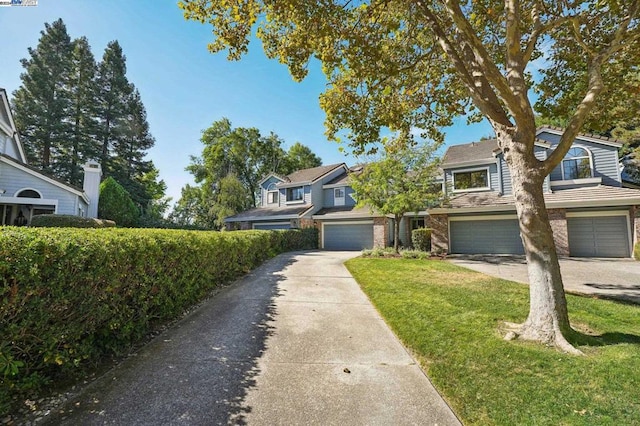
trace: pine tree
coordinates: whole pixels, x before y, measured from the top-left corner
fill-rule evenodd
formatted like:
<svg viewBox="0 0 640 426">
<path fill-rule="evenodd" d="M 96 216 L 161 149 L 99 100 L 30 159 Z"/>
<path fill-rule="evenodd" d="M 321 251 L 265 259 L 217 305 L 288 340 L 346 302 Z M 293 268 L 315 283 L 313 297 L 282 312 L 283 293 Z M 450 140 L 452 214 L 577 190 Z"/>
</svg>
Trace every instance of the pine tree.
<svg viewBox="0 0 640 426">
<path fill-rule="evenodd" d="M 122 136 L 121 128 L 123 119 L 127 112 L 127 103 L 132 89 L 126 76 L 126 60 L 121 47 L 117 41 L 108 42 L 103 58 L 98 67 L 98 119 L 99 125 L 97 134 L 100 147 L 100 160 L 105 177 L 112 175 L 114 171 L 111 156 L 115 145 L 119 144 Z"/>
<path fill-rule="evenodd" d="M 22 85 L 13 94 L 13 105 L 16 124 L 24 145 L 28 161 L 48 171 L 57 172 L 57 167 L 70 131 L 69 112 L 70 102 L 69 81 L 72 64 L 72 44 L 63 21 L 59 19 L 51 24 L 46 23 L 36 48 L 28 48 L 30 58 L 20 60 L 25 72 L 21 74 Z M 64 167 L 61 162 L 59 167 Z"/>
<path fill-rule="evenodd" d="M 147 152 L 154 144 L 155 140 L 150 133 L 146 112 L 139 91 L 131 84 L 131 96 L 127 99 L 126 113 L 122 118 L 117 129 L 119 137 L 114 140 L 112 155 L 112 174 L 131 195 L 133 200 L 144 210 L 153 198 L 152 189 L 147 187 L 147 183 L 144 179 L 146 174 L 154 169 L 153 163 L 145 159 Z"/>
<path fill-rule="evenodd" d="M 61 176 L 72 184 L 80 185 L 83 179 L 82 164 L 89 159 L 98 159 L 99 149 L 96 134 L 97 130 L 97 123 L 96 116 L 97 112 L 95 99 L 97 94 L 96 73 L 97 69 L 95 60 L 90 48 L 88 41 L 84 36 L 73 41 L 73 62 L 70 81 L 71 102 L 70 115 L 71 134 L 69 138 L 64 157 L 67 163 L 65 168 L 68 172 Z"/>
</svg>

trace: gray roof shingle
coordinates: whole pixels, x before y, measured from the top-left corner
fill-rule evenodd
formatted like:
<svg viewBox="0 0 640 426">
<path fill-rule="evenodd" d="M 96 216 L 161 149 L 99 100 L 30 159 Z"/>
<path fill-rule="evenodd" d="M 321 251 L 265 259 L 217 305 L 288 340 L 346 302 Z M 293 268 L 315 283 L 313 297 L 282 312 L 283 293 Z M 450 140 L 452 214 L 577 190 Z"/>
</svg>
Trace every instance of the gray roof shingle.
<svg viewBox="0 0 640 426">
<path fill-rule="evenodd" d="M 292 173 L 286 176 L 285 179 L 288 183 L 307 182 L 312 182 L 344 164 L 345 163 L 339 163 L 335 164 L 322 166 L 306 169 L 299 170 Z"/>
</svg>

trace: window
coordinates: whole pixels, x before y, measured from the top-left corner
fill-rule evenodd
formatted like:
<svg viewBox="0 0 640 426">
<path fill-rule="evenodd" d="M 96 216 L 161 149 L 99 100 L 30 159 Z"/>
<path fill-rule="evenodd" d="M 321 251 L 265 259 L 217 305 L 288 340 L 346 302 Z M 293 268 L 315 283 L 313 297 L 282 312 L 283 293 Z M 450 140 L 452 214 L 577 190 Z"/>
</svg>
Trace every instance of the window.
<svg viewBox="0 0 640 426">
<path fill-rule="evenodd" d="M 591 178 L 592 176 L 591 162 L 589 153 L 586 149 L 578 147 L 572 147 L 567 153 L 565 157 L 562 161 L 562 172 L 563 180 L 569 180 Z"/>
<path fill-rule="evenodd" d="M 453 172 L 453 186 L 454 191 L 465 190 L 476 190 L 489 189 L 489 173 L 488 169 L 483 169 L 479 170 L 476 170 L 460 172 Z"/>
<path fill-rule="evenodd" d="M 343 206 L 345 203 L 345 192 L 344 188 L 334 188 L 334 205 L 339 206 Z"/>
<path fill-rule="evenodd" d="M 267 204 L 277 204 L 278 202 L 278 198 L 279 192 L 277 188 L 276 187 L 275 183 L 272 183 L 268 186 L 267 191 Z"/>
<path fill-rule="evenodd" d="M 287 198 L 287 202 L 303 201 L 304 197 L 304 191 L 302 186 L 299 187 L 287 188 L 286 193 Z"/>
<path fill-rule="evenodd" d="M 36 191 L 31 189 L 24 189 L 17 194 L 17 197 L 24 198 L 42 198 L 40 194 Z"/>
<path fill-rule="evenodd" d="M 425 219 L 423 218 L 411 218 L 411 230 L 413 230 L 421 228 L 425 228 Z"/>
</svg>

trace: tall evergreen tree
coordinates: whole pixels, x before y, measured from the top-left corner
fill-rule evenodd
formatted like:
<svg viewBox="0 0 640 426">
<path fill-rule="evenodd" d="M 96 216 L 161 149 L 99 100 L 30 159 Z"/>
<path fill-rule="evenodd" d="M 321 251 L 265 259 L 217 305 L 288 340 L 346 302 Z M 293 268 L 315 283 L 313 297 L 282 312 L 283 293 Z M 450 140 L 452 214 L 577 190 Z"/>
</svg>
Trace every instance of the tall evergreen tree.
<svg viewBox="0 0 640 426">
<path fill-rule="evenodd" d="M 112 153 L 115 145 L 119 144 L 122 137 L 121 127 L 128 108 L 128 99 L 132 92 L 132 88 L 126 76 L 126 58 L 118 41 L 112 41 L 107 44 L 102 60 L 98 66 L 98 121 L 99 125 L 97 134 L 100 147 L 100 159 L 105 177 L 113 175 Z"/>
<path fill-rule="evenodd" d="M 111 173 L 116 179 L 131 195 L 133 200 L 144 210 L 153 197 L 153 189 L 148 187 L 144 179 L 145 175 L 154 169 L 153 162 L 144 159 L 148 151 L 156 142 L 150 132 L 145 108 L 137 89 L 131 84 L 131 94 L 127 100 L 125 113 L 119 121 L 119 126 L 115 129 L 117 136 L 113 141 L 111 167 Z"/>
<path fill-rule="evenodd" d="M 96 134 L 97 130 L 97 121 L 96 116 L 97 112 L 95 99 L 97 95 L 96 74 L 96 63 L 86 36 L 73 41 L 72 69 L 71 69 L 69 89 L 71 94 L 70 101 L 70 127 L 71 133 L 64 150 L 64 156 L 59 160 L 65 163 L 64 171 L 60 176 L 72 184 L 81 185 L 83 177 L 82 164 L 88 159 L 97 159 L 99 155 L 99 148 Z"/>
<path fill-rule="evenodd" d="M 30 58 L 20 60 L 25 72 L 21 74 L 22 85 L 13 94 L 13 105 L 17 127 L 24 144 L 28 161 L 45 170 L 56 172 L 56 163 L 63 152 L 62 147 L 69 138 L 69 111 L 70 104 L 69 79 L 72 66 L 72 44 L 63 21 L 59 19 L 51 24 L 46 23 L 36 48 L 28 48 Z"/>
</svg>

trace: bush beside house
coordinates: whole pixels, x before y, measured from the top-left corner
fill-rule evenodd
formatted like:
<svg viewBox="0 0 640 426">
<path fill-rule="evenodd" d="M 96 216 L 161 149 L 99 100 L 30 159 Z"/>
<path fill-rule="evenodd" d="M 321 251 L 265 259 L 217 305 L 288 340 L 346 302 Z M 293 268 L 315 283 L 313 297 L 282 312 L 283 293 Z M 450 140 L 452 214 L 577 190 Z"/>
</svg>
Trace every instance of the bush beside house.
<svg viewBox="0 0 640 426">
<path fill-rule="evenodd" d="M 103 357 L 122 353 L 156 327 L 178 317 L 189 307 L 206 297 L 212 290 L 250 270 L 268 258 L 283 251 L 317 247 L 317 231 L 313 229 L 284 231 L 253 231 L 226 233 L 176 230 L 130 229 L 17 228 L 0 228 L 0 330 L 0 415 L 8 409 L 12 395 L 28 396 L 52 380 L 80 372 L 88 365 L 95 364 Z"/>
<path fill-rule="evenodd" d="M 419 228 L 412 230 L 411 234 L 412 244 L 415 250 L 430 252 L 431 250 L 431 228 Z"/>
<path fill-rule="evenodd" d="M 98 216 L 103 219 L 114 220 L 118 226 L 127 227 L 133 227 L 137 225 L 140 212 L 133 201 L 129 193 L 112 177 L 109 177 L 100 184 L 100 194 L 98 206 Z"/>
<path fill-rule="evenodd" d="M 46 215 L 42 215 L 34 216 L 31 221 L 31 227 L 56 227 L 79 228 L 94 228 L 115 227 L 116 223 L 110 220 L 106 220 L 69 215 L 48 214 Z"/>
<path fill-rule="evenodd" d="M 640 242 L 636 244 L 634 250 L 634 255 L 635 259 L 640 261 Z"/>
</svg>

